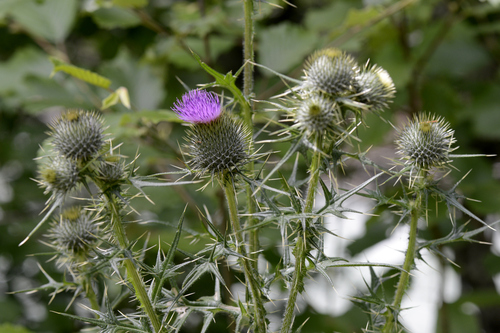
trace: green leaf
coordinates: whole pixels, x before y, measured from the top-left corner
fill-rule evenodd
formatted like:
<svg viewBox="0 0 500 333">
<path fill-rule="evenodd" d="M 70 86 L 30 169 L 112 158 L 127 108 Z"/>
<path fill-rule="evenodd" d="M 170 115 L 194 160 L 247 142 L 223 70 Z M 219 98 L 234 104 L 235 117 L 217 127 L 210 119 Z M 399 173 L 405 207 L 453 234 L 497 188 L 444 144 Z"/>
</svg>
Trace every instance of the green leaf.
<svg viewBox="0 0 500 333">
<path fill-rule="evenodd" d="M 52 42 L 62 42 L 68 35 L 76 17 L 78 6 L 78 0 L 47 0 L 43 1 L 29 0 L 18 0 L 17 4 L 10 8 L 10 14 L 16 22 L 23 26 L 30 33 L 36 36 L 42 37 Z"/>
<path fill-rule="evenodd" d="M 144 110 L 136 112 L 123 114 L 122 119 L 121 117 L 120 125 L 124 126 L 124 125 L 136 123 L 141 119 L 145 119 L 153 123 L 158 123 L 164 121 L 168 122 L 181 123 L 183 122 L 176 113 L 170 110 Z"/>
<path fill-rule="evenodd" d="M 53 63 L 54 67 L 53 71 L 51 75 L 53 76 L 57 71 L 62 71 L 74 77 L 96 86 L 98 86 L 106 89 L 110 87 L 111 82 L 110 80 L 100 75 L 85 69 L 80 68 L 70 64 L 68 64 L 54 57 L 50 57 L 51 62 Z"/>
<path fill-rule="evenodd" d="M 98 26 L 105 29 L 124 28 L 128 28 L 136 26 L 140 24 L 141 22 L 140 18 L 132 11 L 128 9 L 119 7 L 113 7 L 111 8 L 101 8 L 91 13 L 91 17 Z"/>
<path fill-rule="evenodd" d="M 30 333 L 31 331 L 21 326 L 15 325 L 13 325 L 9 323 L 5 323 L 5 324 L 0 325 L 0 332 L 5 333 Z"/>
<path fill-rule="evenodd" d="M 118 93 L 115 91 L 112 93 L 102 101 L 102 105 L 101 109 L 103 110 L 108 108 L 118 103 L 119 99 Z"/>
<path fill-rule="evenodd" d="M 148 2 L 148 0 L 113 0 L 112 3 L 117 6 L 129 8 L 139 8 L 147 6 Z"/>
<path fill-rule="evenodd" d="M 314 32 L 300 28 L 299 26 L 288 23 L 283 23 L 272 27 L 260 32 L 261 38 L 259 48 L 258 59 L 261 64 L 278 72 L 286 73 L 290 71 L 293 67 L 298 65 L 303 62 L 304 58 L 314 50 L 318 45 L 318 40 Z M 270 72 L 264 71 L 262 75 L 270 76 Z"/>
<path fill-rule="evenodd" d="M 100 67 L 99 72 L 112 80 L 113 84 L 118 86 L 127 87 L 130 99 L 136 109 L 147 109 L 152 110 L 156 109 L 165 96 L 165 90 L 163 86 L 163 75 L 162 71 L 147 64 L 141 62 L 136 58 L 131 56 L 127 49 L 123 47 L 118 52 L 117 56 L 111 61 L 106 63 Z"/>
</svg>

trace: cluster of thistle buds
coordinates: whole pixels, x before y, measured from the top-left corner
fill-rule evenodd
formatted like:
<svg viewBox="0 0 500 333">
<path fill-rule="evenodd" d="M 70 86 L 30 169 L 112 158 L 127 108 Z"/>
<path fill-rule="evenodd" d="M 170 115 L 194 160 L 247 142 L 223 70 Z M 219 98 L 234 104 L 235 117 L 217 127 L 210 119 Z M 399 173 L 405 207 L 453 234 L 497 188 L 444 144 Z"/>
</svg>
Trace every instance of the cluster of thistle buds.
<svg viewBox="0 0 500 333">
<path fill-rule="evenodd" d="M 361 117 L 360 110 L 377 112 L 384 111 L 395 96 L 395 88 L 392 80 L 387 71 L 376 65 L 367 65 L 360 67 L 352 57 L 343 51 L 333 48 L 327 48 L 313 53 L 306 61 L 304 72 L 305 76 L 299 91 L 300 99 L 294 113 L 295 122 L 297 127 L 309 134 L 318 133 L 325 134 L 329 133 L 338 134 L 342 132 L 348 122 L 347 113 L 348 109 L 355 112 L 356 119 Z"/>
<path fill-rule="evenodd" d="M 202 90 L 192 90 L 182 96 L 182 99 L 177 101 L 172 109 L 183 120 L 191 124 L 187 132 L 186 143 L 187 155 L 192 158 L 188 162 L 188 166 L 199 176 L 207 173 L 212 176 L 235 172 L 251 159 L 251 135 L 249 130 L 242 121 L 237 119 L 225 110 L 219 98 L 215 93 Z"/>
<path fill-rule="evenodd" d="M 49 140 L 51 148 L 39 161 L 39 176 L 37 181 L 47 194 L 52 194 L 48 204 L 57 205 L 62 209 L 62 213 L 54 217 L 47 237 L 50 241 L 50 246 L 57 250 L 60 261 L 75 263 L 79 261 L 84 261 L 97 241 L 99 232 L 97 218 L 81 207 L 66 207 L 69 195 L 77 192 L 82 184 L 87 183 L 87 178 L 92 181 L 105 183 L 108 189 L 118 185 L 124 180 L 126 167 L 124 163 L 118 155 L 114 155 L 110 145 L 106 144 L 102 117 L 96 112 L 80 110 L 67 110 L 50 124 Z"/>
</svg>

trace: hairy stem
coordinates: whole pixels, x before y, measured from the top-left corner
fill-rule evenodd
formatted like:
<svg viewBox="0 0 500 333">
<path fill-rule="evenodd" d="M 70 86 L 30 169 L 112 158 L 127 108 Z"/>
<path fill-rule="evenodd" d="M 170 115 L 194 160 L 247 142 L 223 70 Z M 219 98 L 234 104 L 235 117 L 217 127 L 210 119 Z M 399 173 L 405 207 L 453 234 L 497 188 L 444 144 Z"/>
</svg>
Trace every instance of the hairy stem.
<svg viewBox="0 0 500 333">
<path fill-rule="evenodd" d="M 282 324 L 281 333 L 289 333 L 292 329 L 294 318 L 294 312 L 297 296 L 303 289 L 303 280 L 307 273 L 306 260 L 308 251 L 306 230 L 302 230 L 302 225 L 300 225 L 295 246 L 294 253 L 296 260 L 294 273 L 290 293 L 284 315 Z M 303 213 L 312 213 L 314 205 L 314 201 L 320 173 L 321 154 L 322 146 L 322 139 L 320 135 L 316 140 L 316 146 L 318 150 L 314 152 L 312 162 L 309 169 L 310 173 L 310 178 Z M 306 226 L 311 222 L 311 219 L 307 219 Z"/>
<path fill-rule="evenodd" d="M 423 195 L 423 188 L 425 183 L 425 179 L 427 175 L 425 171 L 421 171 L 419 174 L 419 183 L 416 188 L 415 198 L 410 207 L 410 225 L 409 240 L 404 262 L 403 267 L 397 287 L 394 301 L 392 305 L 393 311 L 389 315 L 384 330 L 385 333 L 390 333 L 394 331 L 396 319 L 394 317 L 394 313 L 399 313 L 402 300 L 409 285 L 410 272 L 414 263 L 416 249 L 416 245 L 418 226 L 418 221 L 421 215 L 421 208 Z"/>
<path fill-rule="evenodd" d="M 250 96 L 253 91 L 253 68 L 254 54 L 253 37 L 254 33 L 253 12 L 253 0 L 244 0 L 244 71 L 243 94 L 247 102 L 245 106 L 243 106 L 243 118 L 249 130 L 253 133 L 252 109 L 252 105 L 250 101 Z M 249 229 L 248 234 L 249 237 L 248 254 L 251 260 L 250 262 L 254 270 L 257 270 L 258 264 L 259 238 L 258 235 L 258 229 L 254 227 L 258 221 L 252 216 L 256 211 L 256 205 L 253 196 L 252 197 L 253 192 L 249 184 L 247 185 L 246 192 L 248 214 L 249 214 L 247 225 Z M 249 171 L 253 172 L 254 168 L 253 161 L 248 164 Z"/>
<path fill-rule="evenodd" d="M 224 189 L 228 206 L 231 225 L 236 238 L 236 245 L 238 253 L 244 257 L 239 259 L 239 263 L 243 268 L 246 282 L 251 294 L 252 301 L 254 309 L 255 331 L 259 333 L 266 333 L 266 325 L 265 310 L 260 289 L 257 282 L 254 272 L 246 253 L 243 237 L 241 233 L 241 228 L 238 217 L 236 197 L 232 175 L 228 173 L 224 173 L 221 183 Z"/>
<path fill-rule="evenodd" d="M 149 319 L 154 329 L 154 332 L 158 333 L 162 331 L 161 324 L 159 319 L 154 310 L 141 277 L 139 275 L 136 267 L 130 258 L 125 258 L 124 262 L 128 278 L 134 289 L 136 296 Z M 121 249 L 126 250 L 129 245 L 122 223 L 119 206 L 112 194 L 104 193 L 107 201 L 107 205 L 111 215 L 111 222 L 114 235 Z"/>
</svg>

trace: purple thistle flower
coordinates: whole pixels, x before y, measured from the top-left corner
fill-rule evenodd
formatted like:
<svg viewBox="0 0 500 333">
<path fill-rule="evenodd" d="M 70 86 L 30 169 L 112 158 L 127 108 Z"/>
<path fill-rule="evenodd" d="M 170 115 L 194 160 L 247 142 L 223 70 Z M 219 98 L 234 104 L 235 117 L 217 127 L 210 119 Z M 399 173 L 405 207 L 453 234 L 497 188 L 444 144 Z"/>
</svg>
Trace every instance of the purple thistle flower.
<svg viewBox="0 0 500 333">
<path fill-rule="evenodd" d="M 215 93 L 202 90 L 192 90 L 182 96 L 182 102 L 178 99 L 172 110 L 178 114 L 179 118 L 187 122 L 194 123 L 209 123 L 218 118 L 222 112 L 221 104 L 218 97 Z"/>
</svg>

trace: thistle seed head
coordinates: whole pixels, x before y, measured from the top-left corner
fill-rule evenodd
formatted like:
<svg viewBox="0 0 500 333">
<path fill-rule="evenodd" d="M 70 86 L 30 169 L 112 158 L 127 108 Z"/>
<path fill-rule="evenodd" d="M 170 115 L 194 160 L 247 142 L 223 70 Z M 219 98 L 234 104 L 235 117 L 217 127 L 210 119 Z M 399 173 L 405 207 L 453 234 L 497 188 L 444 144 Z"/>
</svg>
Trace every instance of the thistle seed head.
<svg viewBox="0 0 500 333">
<path fill-rule="evenodd" d="M 50 134 L 53 138 L 54 149 L 67 158 L 77 160 L 88 160 L 94 157 L 96 153 L 100 150 L 104 143 L 104 139 L 102 119 L 97 113 L 88 111 L 78 110 L 69 110 L 64 113 L 50 126 L 51 130 Z"/>
<path fill-rule="evenodd" d="M 295 121 L 299 128 L 305 129 L 309 133 L 322 133 L 332 128 L 341 122 L 341 111 L 336 102 L 324 95 L 320 94 L 315 94 L 302 101 L 296 111 Z"/>
<path fill-rule="evenodd" d="M 354 84 L 356 92 L 359 96 L 359 101 L 370 106 L 370 110 L 377 111 L 383 111 L 393 99 L 396 91 L 392 79 L 386 70 L 378 66 L 374 65 L 373 66 L 364 68 L 356 77 L 355 84 Z"/>
<path fill-rule="evenodd" d="M 355 60 L 349 55 L 337 49 L 332 48 L 328 48 L 316 52 L 310 56 L 305 65 L 305 87 L 309 89 L 335 95 L 342 94 L 352 90 L 355 78 L 359 70 Z"/>
<path fill-rule="evenodd" d="M 69 258 L 85 258 L 97 241 L 98 223 L 89 212 L 85 211 L 79 207 L 73 207 L 61 213 L 60 220 L 53 221 L 49 230 L 47 236 L 51 241 L 52 246 L 57 249 L 60 253 Z"/>
<path fill-rule="evenodd" d="M 196 123 L 191 126 L 186 139 L 188 142 L 188 155 L 192 157 L 188 163 L 192 169 L 196 170 L 199 174 L 210 172 L 212 175 L 236 168 L 248 162 L 251 139 L 250 133 L 246 128 L 241 121 L 235 119 L 224 111 L 218 118 L 208 123 Z"/>
<path fill-rule="evenodd" d="M 78 166 L 76 162 L 59 155 L 52 157 L 50 157 L 48 163 L 41 165 L 39 169 L 39 184 L 46 189 L 45 193 L 52 192 L 65 194 L 76 187 L 80 179 Z"/>
<path fill-rule="evenodd" d="M 405 164 L 412 165 L 420 169 L 428 170 L 434 167 L 440 167 L 450 162 L 449 153 L 456 149 L 451 147 L 456 141 L 454 137 L 454 131 L 450 129 L 450 125 L 443 118 L 432 115 L 423 113 L 415 115 L 409 123 L 399 131 L 396 141 L 398 148 L 397 152 L 405 162 Z"/>
<path fill-rule="evenodd" d="M 222 112 L 222 106 L 217 95 L 212 92 L 208 92 L 204 90 L 192 90 L 182 96 L 182 100 L 177 100 L 172 109 L 174 112 L 178 114 L 179 118 L 187 122 L 194 123 L 208 123 L 218 118 Z"/>
</svg>

